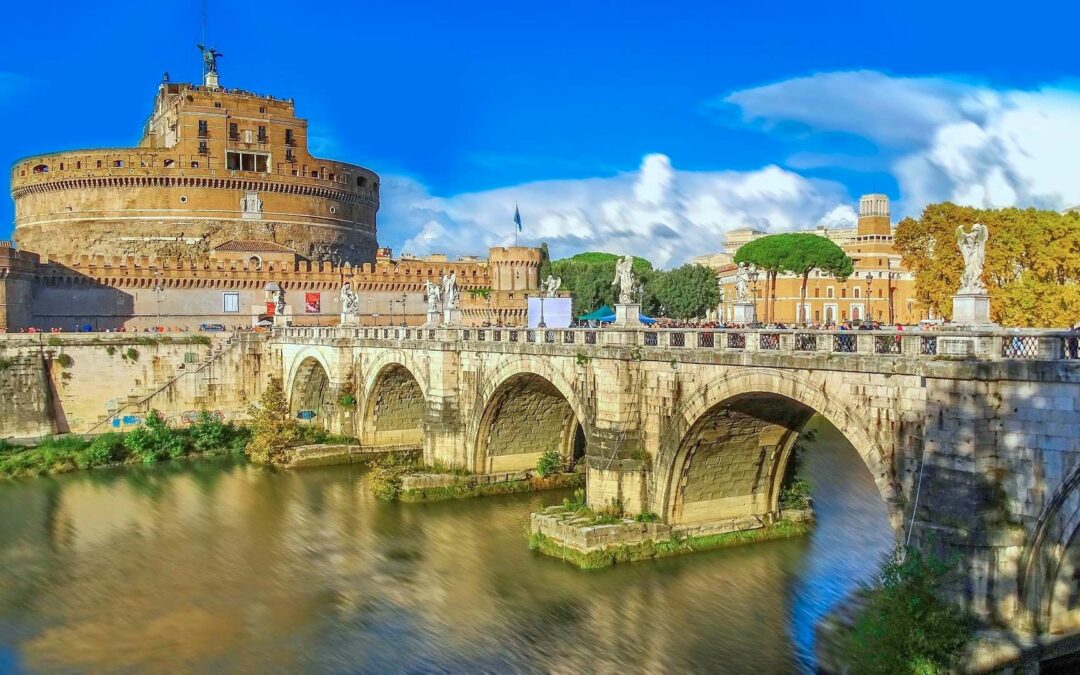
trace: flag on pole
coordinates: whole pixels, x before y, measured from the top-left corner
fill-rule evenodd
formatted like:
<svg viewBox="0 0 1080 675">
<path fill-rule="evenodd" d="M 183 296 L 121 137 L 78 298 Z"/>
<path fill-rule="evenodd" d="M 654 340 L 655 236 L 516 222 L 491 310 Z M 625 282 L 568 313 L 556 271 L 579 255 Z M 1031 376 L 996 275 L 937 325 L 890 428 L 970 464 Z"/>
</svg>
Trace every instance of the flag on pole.
<svg viewBox="0 0 1080 675">
<path fill-rule="evenodd" d="M 520 214 L 517 203 L 515 206 L 514 222 L 516 223 L 517 232 L 522 232 L 522 223 Z"/>
</svg>

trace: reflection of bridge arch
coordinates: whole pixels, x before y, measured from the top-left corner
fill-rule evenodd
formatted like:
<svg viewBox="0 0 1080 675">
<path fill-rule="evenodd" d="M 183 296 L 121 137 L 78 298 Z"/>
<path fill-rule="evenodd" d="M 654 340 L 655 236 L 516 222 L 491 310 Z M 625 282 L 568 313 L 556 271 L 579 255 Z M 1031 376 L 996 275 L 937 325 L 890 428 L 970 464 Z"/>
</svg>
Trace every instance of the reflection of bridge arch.
<svg viewBox="0 0 1080 675">
<path fill-rule="evenodd" d="M 803 426 L 815 412 L 820 413 L 848 439 L 871 472 L 889 512 L 894 531 L 901 532 L 903 518 L 895 498 L 899 493 L 887 454 L 871 433 L 835 395 L 826 395 L 823 385 L 812 383 L 789 372 L 769 368 L 725 376 L 698 387 L 678 408 L 663 436 L 656 464 L 656 494 L 651 502 L 661 511 L 665 522 L 686 524 L 776 513 L 781 480 L 793 446 Z"/>
<path fill-rule="evenodd" d="M 502 364 L 487 378 L 477 398 L 475 413 L 466 433 L 466 442 L 471 444 L 473 470 L 480 472 L 514 471 L 534 468 L 539 454 L 553 449 L 568 457 L 579 457 L 584 454 L 584 446 L 592 431 L 592 418 L 575 391 L 558 371 L 545 363 L 516 359 Z"/>
<path fill-rule="evenodd" d="M 1026 621 L 1041 632 L 1058 632 L 1076 630 L 1080 625 L 1080 583 L 1080 466 L 1076 466 L 1049 499 L 1021 556 L 1018 576 L 1020 608 Z"/>
<path fill-rule="evenodd" d="M 426 400 L 423 388 L 412 370 L 397 361 L 390 361 L 370 368 L 364 387 L 362 424 L 364 445 L 393 445 L 402 444 L 423 445 L 423 424 L 426 412 Z"/>
<path fill-rule="evenodd" d="M 312 423 L 325 428 L 329 425 L 333 407 L 331 384 L 327 369 L 323 362 L 315 356 L 307 356 L 299 361 L 292 377 L 292 384 L 289 390 L 289 399 L 290 409 L 294 416 L 301 410 L 311 410 L 317 413 Z"/>
</svg>

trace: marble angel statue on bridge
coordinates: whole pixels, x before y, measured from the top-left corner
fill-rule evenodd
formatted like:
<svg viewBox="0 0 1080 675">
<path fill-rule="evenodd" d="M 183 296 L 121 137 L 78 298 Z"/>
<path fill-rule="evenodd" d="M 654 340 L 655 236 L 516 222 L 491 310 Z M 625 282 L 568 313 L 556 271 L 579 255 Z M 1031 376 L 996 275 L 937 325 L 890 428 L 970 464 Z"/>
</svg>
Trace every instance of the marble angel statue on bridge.
<svg viewBox="0 0 1080 675">
<path fill-rule="evenodd" d="M 557 293 L 562 283 L 561 278 L 557 278 L 552 275 L 549 275 L 543 285 L 546 297 L 550 298 L 557 297 Z"/>
<path fill-rule="evenodd" d="M 427 311 L 430 313 L 437 313 L 439 309 L 439 303 L 442 293 L 440 285 L 433 283 L 429 280 L 425 280 L 425 289 L 427 304 Z"/>
<path fill-rule="evenodd" d="M 458 307 L 459 291 L 456 281 L 456 272 L 452 272 L 449 276 L 442 276 L 442 289 L 444 309 L 454 309 Z"/>
<path fill-rule="evenodd" d="M 633 257 L 629 255 L 617 260 L 615 271 L 615 277 L 612 283 L 613 286 L 619 286 L 619 290 L 618 303 L 625 305 L 635 303 L 636 284 L 632 267 L 633 263 Z"/>
<path fill-rule="evenodd" d="M 343 315 L 356 316 L 359 312 L 359 300 L 358 296 L 352 288 L 350 282 L 346 281 L 341 287 L 339 295 L 341 303 L 341 311 Z"/>
<path fill-rule="evenodd" d="M 976 223 L 971 226 L 969 231 L 965 233 L 963 225 L 959 226 L 956 231 L 957 240 L 964 262 L 964 269 L 961 276 L 959 294 L 972 295 L 981 295 L 986 294 L 987 290 L 981 279 L 985 257 L 985 246 L 988 239 L 988 231 L 985 225 Z"/>
</svg>

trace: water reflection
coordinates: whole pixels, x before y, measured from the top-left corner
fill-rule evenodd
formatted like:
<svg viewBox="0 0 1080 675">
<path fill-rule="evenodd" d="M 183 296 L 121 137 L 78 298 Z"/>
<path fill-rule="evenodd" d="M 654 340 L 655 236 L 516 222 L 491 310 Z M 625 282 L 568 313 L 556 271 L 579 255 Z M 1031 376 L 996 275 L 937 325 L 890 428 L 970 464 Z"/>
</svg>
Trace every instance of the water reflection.
<svg viewBox="0 0 1080 675">
<path fill-rule="evenodd" d="M 351 466 L 282 474 L 244 465 L 208 463 L 112 471 L 5 484 L 0 493 L 0 662 L 30 670 L 237 671 L 319 671 L 716 672 L 788 673 L 809 668 L 813 621 L 857 582 L 870 577 L 891 541 L 884 507 L 856 454 L 826 429 L 804 463 L 815 491 L 821 523 L 812 536 L 587 573 L 526 551 L 523 532 L 528 512 L 561 499 L 556 493 L 427 505 L 386 505 L 370 498 L 361 473 Z"/>
</svg>

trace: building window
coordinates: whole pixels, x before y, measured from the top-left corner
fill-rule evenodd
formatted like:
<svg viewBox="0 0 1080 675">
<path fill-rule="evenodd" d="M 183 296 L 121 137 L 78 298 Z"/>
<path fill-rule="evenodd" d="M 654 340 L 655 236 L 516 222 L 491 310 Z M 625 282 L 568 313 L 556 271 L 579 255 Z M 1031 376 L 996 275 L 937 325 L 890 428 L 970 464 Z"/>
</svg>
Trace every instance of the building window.
<svg viewBox="0 0 1080 675">
<path fill-rule="evenodd" d="M 251 256 L 248 260 L 249 265 L 250 265 L 256 269 L 260 269 L 262 265 L 262 260 L 257 256 Z"/>
<path fill-rule="evenodd" d="M 830 286 L 830 287 L 827 288 L 826 293 L 826 297 L 830 299 L 834 297 L 834 288 Z"/>
<path fill-rule="evenodd" d="M 59 169 L 62 170 L 64 170 L 64 164 L 62 161 L 59 165 Z"/>
<path fill-rule="evenodd" d="M 234 313 L 239 312 L 239 293 L 233 292 L 225 292 L 223 295 L 223 311 L 226 313 Z"/>
<path fill-rule="evenodd" d="M 289 129 L 285 129 L 285 144 L 291 146 L 295 144 L 294 136 L 293 134 L 293 130 Z"/>
<path fill-rule="evenodd" d="M 335 180 L 335 175 L 336 174 L 330 173 L 328 177 L 328 180 L 333 181 Z M 63 168 L 62 164 L 61 167 L 62 168 Z"/>
<path fill-rule="evenodd" d="M 258 143 L 266 143 L 268 139 L 267 136 L 267 127 L 261 124 L 258 128 Z"/>
<path fill-rule="evenodd" d="M 114 160 L 113 165 L 113 166 L 117 168 L 121 168 L 125 165 L 123 160 Z"/>
<path fill-rule="evenodd" d="M 214 105 L 215 108 L 220 108 L 222 107 L 222 103 L 220 102 L 215 102 Z"/>
<path fill-rule="evenodd" d="M 264 153 L 242 152 L 229 150 L 226 154 L 226 164 L 228 170 L 237 171 L 242 171 L 267 172 L 269 164 L 269 154 Z"/>
<path fill-rule="evenodd" d="M 847 298 L 847 289 L 845 288 L 841 288 L 841 298 Z"/>
<path fill-rule="evenodd" d="M 198 160 L 192 160 L 191 163 L 191 168 L 199 168 L 200 165 Z"/>
<path fill-rule="evenodd" d="M 81 169 L 81 161 L 78 161 L 76 164 L 76 168 L 77 170 Z"/>
<path fill-rule="evenodd" d="M 164 167 L 168 168 L 173 166 L 175 162 L 176 161 L 170 158 L 166 158 L 168 159 L 164 159 L 163 164 Z"/>
<path fill-rule="evenodd" d="M 208 146 L 206 141 L 202 141 L 199 143 L 198 154 L 208 154 Z"/>
<path fill-rule="evenodd" d="M 206 120 L 198 120 L 198 137 L 203 138 L 208 138 L 208 124 Z"/>
<path fill-rule="evenodd" d="M 266 111 L 266 110 L 265 106 L 260 106 L 259 109 L 259 113 L 265 113 Z"/>
<path fill-rule="evenodd" d="M 285 160 L 288 162 L 295 162 L 295 157 L 292 149 L 287 147 L 286 151 Z M 296 171 L 294 170 L 292 175 L 296 175 Z"/>
<path fill-rule="evenodd" d="M 882 298 L 883 296 L 883 289 L 878 289 L 878 298 Z"/>
<path fill-rule="evenodd" d="M 239 134 L 238 127 L 237 123 L 229 123 L 229 139 L 235 141 L 239 140 Z"/>
<path fill-rule="evenodd" d="M 187 203 L 188 199 L 189 198 L 185 195 L 181 195 L 179 199 L 180 202 L 183 203 Z"/>
<path fill-rule="evenodd" d="M 853 290 L 853 297 L 857 299 L 860 298 L 860 288 L 856 287 Z"/>
<path fill-rule="evenodd" d="M 44 164 L 40 164 L 33 167 L 33 173 L 37 174 L 46 173 L 49 171 L 49 167 Z"/>
<path fill-rule="evenodd" d="M 96 164 L 96 168 L 101 168 L 102 166 L 102 162 L 101 160 L 97 160 Z"/>
<path fill-rule="evenodd" d="M 820 288 L 815 287 L 814 292 L 814 296 L 815 298 L 819 298 L 820 296 Z"/>
<path fill-rule="evenodd" d="M 357 178 L 357 185 L 360 187 L 366 187 L 367 182 L 366 178 L 361 176 Z"/>
<path fill-rule="evenodd" d="M 335 205 L 330 207 L 330 212 L 331 214 L 335 214 L 337 210 Z"/>
</svg>

